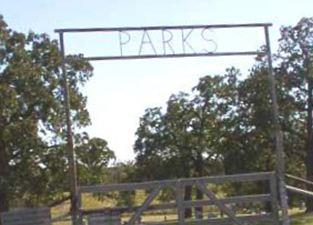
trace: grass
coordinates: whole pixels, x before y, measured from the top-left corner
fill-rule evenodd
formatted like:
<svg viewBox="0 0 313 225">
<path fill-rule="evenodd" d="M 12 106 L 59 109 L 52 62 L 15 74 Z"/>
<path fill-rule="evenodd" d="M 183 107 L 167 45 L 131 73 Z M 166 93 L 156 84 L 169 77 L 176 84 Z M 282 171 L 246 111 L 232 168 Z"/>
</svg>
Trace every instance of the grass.
<svg viewBox="0 0 313 225">
<path fill-rule="evenodd" d="M 300 214 L 292 216 L 291 221 L 291 225 L 313 225 L 313 214 Z M 63 221 L 65 222 L 61 222 L 53 223 L 53 225 L 68 225 L 72 224 L 68 221 Z M 149 219 L 149 220 L 154 221 L 155 221 L 155 219 L 159 221 L 161 219 L 159 218 L 155 218 L 160 216 L 156 215 L 151 215 Z M 262 223 L 262 225 L 270 225 L 270 223 Z"/>
<path fill-rule="evenodd" d="M 305 214 L 301 213 L 291 217 L 292 221 L 291 225 L 313 225 L 313 213 L 309 214 Z"/>
<path fill-rule="evenodd" d="M 294 209 L 289 213 L 291 214 L 290 219 L 291 217 L 291 225 L 313 225 L 313 213 L 309 214 L 305 214 L 302 210 L 302 212 L 298 209 Z M 162 223 L 167 224 L 175 225 L 178 223 L 173 222 L 169 222 L 177 219 L 177 215 L 174 213 L 169 213 L 165 215 L 157 214 L 145 214 L 143 220 L 145 222 L 159 222 L 161 225 Z M 54 225 L 71 225 L 71 221 L 62 221 L 60 222 L 56 222 L 52 224 Z M 53 217 L 60 214 L 61 213 L 57 211 L 61 208 L 57 209 L 53 209 L 52 212 Z M 129 220 L 129 215 L 127 216 L 122 217 L 122 222 L 127 221 L 128 218 Z M 271 225 L 271 223 L 259 223 L 257 224 L 267 225 Z M 65 208 L 68 208 L 68 204 L 66 204 Z M 191 223 L 187 223 L 191 225 L 193 224 Z M 167 222 L 164 221 L 167 220 Z"/>
</svg>

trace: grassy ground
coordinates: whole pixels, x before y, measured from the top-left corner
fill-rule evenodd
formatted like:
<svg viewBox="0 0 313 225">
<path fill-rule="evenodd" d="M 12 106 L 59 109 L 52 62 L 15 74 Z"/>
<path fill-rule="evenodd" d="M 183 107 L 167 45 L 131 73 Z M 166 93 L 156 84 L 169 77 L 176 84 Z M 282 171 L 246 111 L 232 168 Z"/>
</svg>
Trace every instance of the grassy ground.
<svg viewBox="0 0 313 225">
<path fill-rule="evenodd" d="M 313 225 L 313 214 L 300 214 L 292 216 L 291 221 L 291 225 Z M 63 221 L 65 222 L 61 222 L 53 223 L 53 225 L 68 225 L 72 224 L 68 221 Z M 269 224 L 261 223 L 263 224 L 261 225 L 271 225 Z M 153 220 L 152 215 L 150 219 Z M 156 217 L 158 216 L 153 216 Z M 158 219 L 160 219 L 159 217 Z"/>
<path fill-rule="evenodd" d="M 294 216 L 292 216 L 292 225 L 313 225 L 313 214 L 304 214 L 300 213 L 302 214 L 298 214 Z"/>
<path fill-rule="evenodd" d="M 291 225 L 313 225 L 313 213 L 309 214 L 305 214 L 304 212 L 300 212 L 297 208 L 296 210 L 292 210 L 290 218 L 291 218 Z M 159 215 L 157 214 L 151 214 L 149 215 L 145 215 L 143 220 L 148 223 L 151 222 L 159 222 L 160 224 L 164 223 L 165 224 L 172 225 L 176 225 L 175 221 L 174 223 L 169 222 L 169 221 L 178 219 L 176 214 Z M 71 225 L 71 221 L 64 221 L 60 222 L 56 222 L 52 224 L 54 225 Z M 129 220 L 129 216 L 125 216 L 122 218 L 122 222 L 127 220 L 128 218 Z M 257 224 L 267 225 L 271 225 L 271 223 L 259 223 Z M 191 224 L 193 223 L 189 223 L 187 224 Z M 167 222 L 164 221 L 167 220 Z"/>
</svg>

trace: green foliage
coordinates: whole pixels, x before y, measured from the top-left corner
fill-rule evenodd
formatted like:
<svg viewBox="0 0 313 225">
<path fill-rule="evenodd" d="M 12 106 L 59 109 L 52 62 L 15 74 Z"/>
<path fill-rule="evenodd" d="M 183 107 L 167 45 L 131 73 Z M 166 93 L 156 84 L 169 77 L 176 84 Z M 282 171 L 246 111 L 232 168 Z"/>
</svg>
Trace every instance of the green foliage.
<svg viewBox="0 0 313 225">
<path fill-rule="evenodd" d="M 36 34 L 32 32 L 25 34 L 10 30 L 1 16 L 0 19 L 0 187 L 0 211 L 7 210 L 10 203 L 17 199 L 20 204 L 33 205 L 53 199 L 63 194 L 68 189 L 67 166 L 67 159 L 65 149 L 66 128 L 65 124 L 64 92 L 62 83 L 61 62 L 62 58 L 58 48 L 58 42 L 50 39 L 46 34 Z M 74 131 L 90 124 L 89 114 L 86 108 L 87 98 L 79 91 L 92 75 L 92 66 L 86 61 L 77 56 L 67 56 L 66 61 L 66 72 L 69 83 L 69 91 L 71 99 L 71 113 Z M 86 166 L 89 166 L 92 171 L 84 181 L 94 178 L 98 168 L 102 168 L 107 165 L 107 161 L 113 157 L 112 151 L 108 149 L 105 141 L 98 139 L 85 140 L 82 144 L 78 142 L 79 159 L 86 172 Z M 93 152 L 97 153 L 98 158 L 97 165 L 88 163 Z"/>
<path fill-rule="evenodd" d="M 289 79 L 288 88 L 286 90 L 296 103 L 295 107 L 297 111 L 296 117 L 298 121 L 297 125 L 294 126 L 297 133 L 300 138 L 303 138 L 303 149 L 305 149 L 301 157 L 304 158 L 305 170 L 302 174 L 306 174 L 307 179 L 313 181 L 313 103 L 313 63 L 312 59 L 313 53 L 313 18 L 304 18 L 299 21 L 297 25 L 293 27 L 282 27 L 281 32 L 282 36 L 280 40 L 280 48 L 277 56 L 280 61 L 281 75 Z M 313 201 L 308 200 L 306 201 L 307 211 L 313 211 Z M 312 191 L 313 187 L 307 187 Z M 295 170 L 299 173 L 301 171 Z"/>
<path fill-rule="evenodd" d="M 179 177 L 202 176 L 211 174 L 224 173 L 221 162 L 225 162 L 225 168 L 228 172 L 235 171 L 235 168 L 229 170 L 228 167 L 236 166 L 239 173 L 239 166 L 249 166 L 242 163 L 238 163 L 236 159 L 243 160 L 242 156 L 244 142 L 241 141 L 246 139 L 252 131 L 254 127 L 245 115 L 247 112 L 248 103 L 244 102 L 243 96 L 245 85 L 237 79 L 240 75 L 239 71 L 231 67 L 223 76 L 206 76 L 200 79 L 199 84 L 193 88 L 192 94 L 180 93 L 177 95 L 172 95 L 167 104 L 167 109 L 164 114 L 160 108 L 148 109 L 140 121 L 140 126 L 137 131 L 138 138 L 135 145 L 135 151 L 137 155 L 137 159 L 138 169 L 141 170 L 148 179 Z M 256 165 L 251 161 L 251 167 Z M 255 156 L 253 151 L 250 156 Z M 227 162 L 229 157 L 232 162 Z M 253 143 L 245 148 L 248 149 Z M 241 170 L 248 170 L 248 168 L 244 168 Z"/>
<path fill-rule="evenodd" d="M 159 108 L 147 109 L 140 121 L 140 125 L 137 131 L 137 139 L 135 145 L 136 161 L 140 174 L 149 179 L 197 176 L 221 173 L 239 173 L 275 170 L 275 135 L 272 120 L 272 111 L 269 91 L 268 70 L 265 58 L 259 57 L 249 73 L 243 80 L 239 71 L 233 68 L 228 69 L 224 75 L 204 76 L 190 94 L 186 93 L 181 93 L 171 96 L 167 104 L 166 110 Z M 313 164 L 312 99 L 313 81 L 312 77 L 313 31 L 313 18 L 304 18 L 294 27 L 283 27 L 281 31 L 280 48 L 274 59 L 274 75 L 277 81 L 277 90 L 279 109 L 279 121 L 281 125 L 284 137 L 284 147 L 286 155 L 286 171 L 298 175 L 313 174 Z M 244 188 L 248 191 L 250 187 L 234 187 L 242 192 Z M 261 185 L 253 188 L 267 189 Z"/>
<path fill-rule="evenodd" d="M 76 147 L 78 170 L 79 185 L 91 185 L 100 183 L 104 183 L 108 179 L 106 175 L 108 165 L 110 161 L 115 159 L 114 152 L 108 148 L 107 143 L 104 139 L 96 138 L 89 139 L 87 135 L 82 139 L 82 143 Z"/>
</svg>

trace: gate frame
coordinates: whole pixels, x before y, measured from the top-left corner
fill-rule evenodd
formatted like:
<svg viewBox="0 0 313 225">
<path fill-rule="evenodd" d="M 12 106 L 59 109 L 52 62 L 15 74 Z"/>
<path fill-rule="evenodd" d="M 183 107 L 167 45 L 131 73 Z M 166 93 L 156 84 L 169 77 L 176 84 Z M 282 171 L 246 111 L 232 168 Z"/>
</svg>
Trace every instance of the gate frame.
<svg viewBox="0 0 313 225">
<path fill-rule="evenodd" d="M 277 181 L 275 172 L 260 172 L 258 173 L 252 173 L 227 175 L 193 178 L 186 178 L 166 180 L 151 181 L 134 183 L 103 184 L 87 186 L 79 186 L 78 191 L 79 203 L 81 207 L 79 215 L 81 223 L 84 216 L 101 213 L 110 214 L 110 212 L 119 212 L 118 214 L 134 212 L 126 223 L 126 225 L 134 225 L 138 220 L 144 211 L 151 210 L 160 210 L 177 208 L 178 225 L 185 225 L 184 209 L 200 206 L 213 205 L 217 206 L 220 211 L 228 216 L 228 222 L 233 222 L 238 225 L 248 224 L 251 221 L 261 221 L 265 220 L 272 221 L 273 225 L 279 225 L 279 215 L 277 189 Z M 112 191 L 134 191 L 139 189 L 151 191 L 140 206 L 131 207 L 117 207 L 90 209 L 84 209 L 82 205 L 82 198 L 84 193 L 88 194 L 105 193 Z M 223 198 L 218 198 L 212 190 L 206 186 L 209 184 L 222 184 L 228 182 L 257 182 L 259 181 L 266 182 L 269 188 L 267 193 L 259 194 L 241 195 Z M 271 206 L 271 213 L 242 216 L 237 217 L 236 214 L 225 204 L 236 203 L 261 203 L 269 202 Z M 209 198 L 204 200 L 184 200 L 183 191 L 186 186 L 194 186 L 203 192 Z M 150 205 L 158 194 L 164 188 L 170 188 L 175 194 L 175 202 L 156 204 Z M 224 224 L 226 222 L 223 218 L 207 219 L 195 219 L 194 224 L 203 224 L 207 222 L 212 222 Z"/>
<path fill-rule="evenodd" d="M 278 187 L 281 204 L 282 212 L 283 225 L 289 225 L 288 208 L 287 196 L 284 179 L 285 165 L 283 143 L 283 138 L 278 116 L 278 107 L 276 89 L 276 81 L 273 74 L 272 60 L 269 33 L 269 27 L 273 25 L 270 23 L 252 23 L 250 24 L 228 24 L 206 25 L 176 26 L 160 26 L 138 27 L 127 27 L 105 28 L 80 28 L 56 29 L 55 32 L 59 34 L 61 57 L 62 55 L 62 63 L 61 67 L 62 71 L 62 83 L 64 90 L 65 107 L 67 134 L 67 144 L 69 164 L 69 172 L 71 187 L 71 204 L 72 220 L 74 225 L 78 225 L 77 218 L 79 208 L 78 204 L 77 175 L 72 131 L 71 127 L 72 123 L 70 115 L 70 99 L 65 65 L 66 63 L 65 52 L 64 35 L 65 33 L 108 32 L 138 31 L 161 30 L 169 30 L 198 29 L 205 28 L 209 29 L 232 28 L 255 28 L 260 27 L 264 29 L 265 41 L 265 51 L 241 52 L 228 52 L 200 54 L 185 54 L 159 55 L 120 56 L 106 57 L 87 57 L 83 58 L 90 61 L 97 60 L 110 60 L 133 59 L 138 59 L 174 57 L 188 57 L 211 56 L 227 56 L 258 55 L 267 56 L 268 72 L 268 77 L 270 85 L 270 92 L 272 104 L 273 123 L 275 128 L 276 167 L 275 169 L 278 182 Z"/>
</svg>

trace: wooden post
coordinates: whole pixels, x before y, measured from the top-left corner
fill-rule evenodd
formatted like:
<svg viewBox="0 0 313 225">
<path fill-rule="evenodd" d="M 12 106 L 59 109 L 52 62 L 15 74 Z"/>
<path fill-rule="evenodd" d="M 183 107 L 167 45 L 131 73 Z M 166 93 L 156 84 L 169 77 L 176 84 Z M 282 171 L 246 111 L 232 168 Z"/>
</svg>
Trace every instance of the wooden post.
<svg viewBox="0 0 313 225">
<path fill-rule="evenodd" d="M 78 186 L 77 194 L 78 192 L 77 197 L 77 201 L 78 207 L 77 205 L 78 211 L 78 225 L 83 225 L 83 216 L 81 211 L 82 205 L 82 193 L 79 188 Z"/>
<path fill-rule="evenodd" d="M 176 201 L 177 207 L 178 223 L 179 225 L 183 225 L 184 223 L 184 216 L 183 195 L 184 187 L 179 179 L 176 184 Z"/>
<path fill-rule="evenodd" d="M 283 225 L 289 225 L 290 223 L 288 213 L 288 203 L 286 189 L 284 179 L 285 168 L 285 164 L 283 144 L 283 138 L 279 121 L 278 106 L 276 90 L 276 81 L 274 77 L 272 63 L 271 50 L 270 46 L 269 31 L 267 26 L 264 27 L 265 31 L 265 35 L 267 51 L 268 69 L 268 76 L 270 84 L 270 91 L 272 103 L 273 119 L 275 134 L 276 158 L 276 172 L 278 184 L 279 193 L 281 204 Z"/>
<path fill-rule="evenodd" d="M 59 33 L 60 43 L 60 49 L 62 58 L 62 62 L 61 67 L 62 71 L 63 83 L 62 81 L 64 92 L 64 102 L 66 118 L 67 138 L 67 146 L 69 166 L 70 189 L 71 195 L 71 206 L 72 224 L 74 225 L 78 225 L 78 219 L 77 221 L 78 212 L 78 205 L 77 198 L 78 194 L 77 189 L 77 176 L 76 163 L 74 146 L 73 141 L 72 128 L 72 124 L 70 112 L 70 96 L 67 78 L 66 74 L 65 59 L 64 41 L 63 32 Z"/>
<path fill-rule="evenodd" d="M 279 218 L 278 201 L 277 188 L 277 184 L 276 175 L 273 173 L 270 177 L 269 183 L 270 187 L 271 199 L 271 207 L 272 211 L 273 223 L 275 225 L 279 225 Z"/>
</svg>

